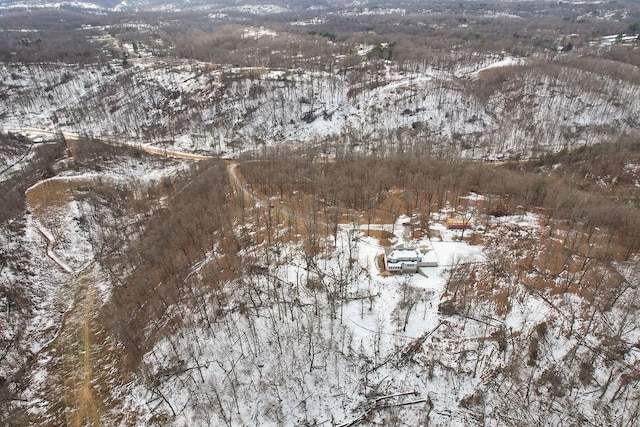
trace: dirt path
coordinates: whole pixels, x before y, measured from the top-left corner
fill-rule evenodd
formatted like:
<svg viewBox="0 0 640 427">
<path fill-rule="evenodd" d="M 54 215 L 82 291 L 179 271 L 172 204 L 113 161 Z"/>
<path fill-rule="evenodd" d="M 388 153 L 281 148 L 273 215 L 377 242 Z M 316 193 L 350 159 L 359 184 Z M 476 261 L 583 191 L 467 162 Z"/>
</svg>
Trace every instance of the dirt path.
<svg viewBox="0 0 640 427">
<path fill-rule="evenodd" d="M 252 192 L 244 181 L 244 179 L 239 176 L 237 169 L 239 165 L 236 162 L 230 161 L 227 164 L 226 168 L 230 183 L 231 183 L 235 190 L 240 192 L 250 201 L 256 203 L 263 203 L 266 202 Z"/>
<path fill-rule="evenodd" d="M 330 227 L 330 224 L 319 220 L 312 220 L 304 216 L 294 213 L 291 208 L 284 205 L 279 204 L 276 206 L 272 205 L 270 200 L 265 196 L 255 194 L 238 171 L 239 164 L 234 161 L 228 161 L 227 166 L 227 174 L 228 172 L 230 182 L 236 190 L 242 192 L 247 199 L 257 205 L 270 209 L 275 209 L 279 213 L 286 217 L 303 223 L 308 222 L 314 222 L 318 225 L 324 227 Z"/>
<path fill-rule="evenodd" d="M 54 337 L 39 350 L 34 359 L 50 359 L 55 374 L 40 392 L 47 401 L 51 402 L 51 407 L 62 407 L 65 424 L 79 427 L 88 425 L 97 426 L 101 424 L 98 404 L 95 399 L 93 383 L 93 334 L 91 326 L 96 294 L 94 271 L 91 267 L 95 261 L 91 260 L 75 271 L 55 250 L 56 240 L 52 232 L 42 224 L 40 216 L 47 215 L 48 207 L 61 201 L 69 182 L 76 182 L 72 179 L 64 178 L 57 181 L 59 191 L 53 191 L 54 197 L 39 190 L 44 187 L 51 186 L 50 180 L 41 181 L 28 189 L 25 196 L 27 205 L 33 216 L 34 226 L 46 242 L 46 254 L 61 270 L 68 274 L 69 288 L 75 295 L 72 305 L 62 314 L 59 328 Z M 59 389 L 63 384 L 67 385 L 63 394 Z"/>
<path fill-rule="evenodd" d="M 50 232 L 40 225 L 36 225 L 37 230 L 43 237 L 46 241 L 47 245 L 46 253 L 47 251 L 47 256 L 63 270 L 68 273 L 75 274 L 71 267 L 60 258 L 55 251 L 54 248 L 56 244 L 55 239 Z"/>
<path fill-rule="evenodd" d="M 64 425 L 78 427 L 102 425 L 101 401 L 98 397 L 99 385 L 104 382 L 105 373 L 97 372 L 98 379 L 94 375 L 94 366 L 99 366 L 100 361 L 94 358 L 94 353 L 100 353 L 102 342 L 96 339 L 95 328 L 92 327 L 97 295 L 93 265 L 93 261 L 72 275 L 69 286 L 75 293 L 72 305 L 63 313 L 60 326 L 54 337 L 41 348 L 33 357 L 33 363 L 26 371 L 36 369 L 44 361 L 48 374 L 45 382 L 40 383 L 33 390 L 36 402 L 46 402 L 45 410 L 35 415 L 32 420 L 34 425 Z"/>
<path fill-rule="evenodd" d="M 86 181 L 88 177 L 55 177 L 39 182 L 26 191 L 27 206 L 34 217 L 35 227 L 45 240 L 47 256 L 68 275 L 70 293 L 74 293 L 73 304 L 62 314 L 60 326 L 54 337 L 38 352 L 37 360 L 47 360 L 50 376 L 45 383 L 35 391 L 42 401 L 48 402 L 47 409 L 43 414 L 40 424 L 47 425 L 52 423 L 77 427 L 101 425 L 101 409 L 102 405 L 100 385 L 107 379 L 102 371 L 94 371 L 94 367 L 100 366 L 102 341 L 94 323 L 98 294 L 92 260 L 76 271 L 55 251 L 56 239 L 45 225 L 45 219 L 52 206 L 68 200 L 68 185 Z M 96 139 L 97 142 L 115 146 L 128 147 L 144 152 L 160 156 L 199 161 L 211 160 L 218 157 L 187 153 L 125 141 L 119 141 L 111 139 Z M 23 133 L 29 138 L 60 135 L 60 133 L 39 129 L 24 128 L 20 129 L 5 129 L 0 130 L 6 132 Z M 62 133 L 63 136 L 71 142 L 81 138 L 80 134 Z"/>
<path fill-rule="evenodd" d="M 265 196 L 255 194 L 238 171 L 238 164 L 234 161 L 227 161 L 227 171 L 231 185 L 236 192 L 241 192 L 247 200 L 256 204 L 256 205 L 270 208 L 271 201 Z M 278 205 L 275 209 L 281 214 L 288 218 L 297 221 L 303 225 L 314 222 L 318 226 L 331 230 L 334 226 L 326 221 L 314 220 L 309 218 L 295 213 L 287 206 Z M 362 224 L 356 226 L 352 224 L 337 224 L 338 232 L 348 234 L 356 230 L 394 230 L 395 224 Z M 361 243 L 376 249 L 382 249 L 385 247 L 361 240 Z"/>
<path fill-rule="evenodd" d="M 95 137 L 95 140 L 104 144 L 116 146 L 133 148 L 139 151 L 168 157 L 201 161 L 219 158 L 217 156 L 203 155 L 188 153 L 152 146 L 145 145 L 137 142 L 117 140 L 109 138 Z M 85 137 L 78 134 L 67 132 L 55 132 L 42 129 L 28 128 L 0 128 L 2 132 L 24 133 L 27 137 L 42 136 L 50 136 L 61 135 L 70 140 L 77 140 Z"/>
<path fill-rule="evenodd" d="M 272 205 L 270 200 L 265 196 L 258 195 L 252 191 L 238 170 L 238 164 L 234 161 L 227 161 L 227 171 L 229 178 L 229 180 L 234 190 L 243 194 L 246 200 L 253 203 L 258 207 L 262 207 L 268 209 L 273 209 L 285 217 L 298 222 L 303 225 L 314 222 L 319 226 L 328 228 L 331 226 L 325 222 L 316 220 L 315 221 L 301 215 L 294 213 L 290 207 L 278 204 L 277 206 Z"/>
<path fill-rule="evenodd" d="M 77 393 L 78 411 L 75 416 L 73 425 L 79 427 L 87 425 L 100 426 L 100 418 L 93 391 L 92 381 L 93 375 L 91 315 L 95 297 L 95 285 L 89 285 L 87 299 L 84 305 L 82 331 L 82 367 L 81 371 L 82 379 Z"/>
</svg>

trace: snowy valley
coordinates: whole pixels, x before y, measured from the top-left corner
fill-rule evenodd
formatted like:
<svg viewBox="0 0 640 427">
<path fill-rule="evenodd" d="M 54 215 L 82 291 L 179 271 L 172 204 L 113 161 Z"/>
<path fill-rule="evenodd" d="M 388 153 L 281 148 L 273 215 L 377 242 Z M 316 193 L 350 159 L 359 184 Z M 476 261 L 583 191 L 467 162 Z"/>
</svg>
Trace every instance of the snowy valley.
<svg viewBox="0 0 640 427">
<path fill-rule="evenodd" d="M 639 89 L 635 66 L 621 71 L 623 78 L 617 79 L 584 69 L 589 65 L 580 60 L 552 62 L 542 59 L 487 58 L 478 64 L 449 70 L 426 69 L 417 71 L 403 71 L 389 63 L 380 71 L 351 70 L 344 73 L 260 68 L 228 68 L 193 62 L 142 61 L 127 69 L 109 67 L 36 65 L 24 66 L 5 65 L 0 69 L 4 98 L 2 114 L 4 126 L 10 128 L 35 128 L 133 140 L 196 153 L 234 155 L 243 151 L 281 144 L 333 145 L 366 154 L 428 143 L 431 150 L 476 159 L 539 156 L 544 153 L 576 148 L 638 131 Z"/>
<path fill-rule="evenodd" d="M 640 12 L 634 3 L 462 2 L 433 1 L 426 6 L 409 2 L 294 2 L 290 4 L 223 1 L 219 4 L 140 2 L 46 5 L 15 3 L 0 6 L 0 59 L 0 272 L 0 425 L 290 426 L 462 426 L 635 425 L 640 414 L 640 70 L 640 42 L 630 34 L 640 28 Z"/>
</svg>

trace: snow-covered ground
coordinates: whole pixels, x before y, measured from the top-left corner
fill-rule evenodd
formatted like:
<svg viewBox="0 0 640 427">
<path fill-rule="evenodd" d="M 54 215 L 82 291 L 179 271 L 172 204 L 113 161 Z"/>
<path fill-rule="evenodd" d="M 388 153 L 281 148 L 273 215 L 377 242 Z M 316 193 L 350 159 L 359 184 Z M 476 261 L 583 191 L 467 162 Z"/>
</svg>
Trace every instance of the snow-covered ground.
<svg viewBox="0 0 640 427">
<path fill-rule="evenodd" d="M 145 362 L 155 375 L 167 378 L 160 390 L 173 408 L 182 408 L 174 424 L 199 424 L 227 418 L 231 423 L 296 424 L 307 421 L 345 423 L 357 415 L 356 409 L 369 391 L 362 378 L 371 375 L 369 388 L 384 387 L 379 392 L 385 395 L 406 391 L 424 399 L 439 387 L 436 383 L 426 387 L 398 383 L 390 377 L 398 374 L 390 361 L 387 367 L 384 360 L 436 328 L 443 321 L 437 309 L 445 284 L 446 270 L 454 258 L 471 263 L 482 259 L 482 248 L 449 240 L 453 232 L 441 242 L 415 242 L 419 244 L 431 244 L 441 260 L 448 260 L 440 267 L 422 268 L 422 274 L 382 277 L 374 263 L 380 249 L 362 239 L 353 240 L 353 233 L 338 233 L 337 251 L 328 258 L 318 259 L 318 270 L 312 269 L 311 275 L 345 299 L 332 306 L 322 293 L 314 294 L 309 291 L 309 271 L 297 245 L 288 245 L 279 257 L 288 261 L 268 269 L 273 278 L 257 276 L 242 278 L 268 293 L 273 279 L 284 285 L 281 304 L 295 299 L 297 303 L 284 310 L 275 303 L 246 317 L 229 311 L 227 320 L 234 325 L 230 330 L 220 322 L 212 330 L 194 325 L 188 329 L 189 340 L 181 340 L 176 336 L 163 340 L 145 356 Z M 127 405 L 130 410 L 144 411 L 143 403 L 159 393 L 141 384 L 135 388 Z M 187 358 L 191 356 L 190 366 L 200 366 L 191 373 L 170 375 L 177 368 L 171 365 Z M 206 401 L 205 396 L 217 389 L 219 402 Z M 247 289 L 236 289 L 240 296 L 231 306 L 247 296 Z M 356 255 L 357 262 L 349 267 L 347 257 Z M 399 308 L 411 303 L 410 313 L 406 314 Z M 365 372 L 377 365 L 381 366 L 369 375 Z M 198 410 L 202 404 L 208 407 L 206 414 Z M 340 278 L 345 280 L 343 290 L 338 289 Z M 196 389 L 187 384 L 201 382 Z M 406 418 L 404 424 L 412 424 L 412 418 Z"/>
<path fill-rule="evenodd" d="M 527 424 L 532 418 L 545 425 L 584 415 L 602 425 L 614 418 L 629 421 L 635 389 L 628 376 L 640 355 L 632 345 L 640 340 L 640 322 L 634 314 L 638 308 L 637 264 L 621 263 L 613 270 L 599 266 L 590 268 L 599 278 L 595 286 L 629 284 L 616 297 L 606 300 L 607 289 L 593 297 L 585 289 L 558 293 L 539 290 L 539 280 L 551 288 L 571 281 L 569 268 L 553 276 L 547 264 L 537 264 L 531 257 L 541 257 L 554 231 L 535 213 L 482 218 L 482 227 L 463 231 L 475 244 L 462 240 L 463 230 L 448 230 L 442 223 L 455 212 L 450 207 L 432 215 L 429 229 L 438 237 L 414 239 L 406 231 L 413 219 L 402 215 L 392 224 L 363 225 L 341 224 L 335 237 L 322 238 L 317 252 L 310 252 L 304 242 L 242 245 L 237 256 L 253 266 L 228 280 L 216 279 L 222 249 L 214 244 L 184 275 L 182 299 L 166 300 L 161 325 L 145 325 L 142 330 L 151 344 L 124 383 L 111 376 L 108 391 L 117 403 L 103 419 L 122 412 L 134 424 L 149 424 L 161 418 L 166 425 L 247 424 L 274 425 L 369 423 L 411 425 L 482 425 Z M 59 174 L 28 189 L 29 210 L 22 238 L 1 235 L 10 248 L 22 246 L 32 253 L 33 281 L 44 286 L 26 328 L 29 339 L 10 353 L 6 361 L 17 362 L 19 349 L 29 348 L 33 354 L 48 353 L 31 368 L 32 377 L 24 393 L 31 416 L 47 414 L 47 403 L 56 400 L 41 393 L 46 384 L 55 384 L 53 344 L 64 320 L 79 323 L 82 319 L 74 305 L 75 277 L 88 270 L 97 301 L 84 307 L 98 307 L 109 300 L 118 283 L 91 261 L 111 233 L 126 233 L 133 240 L 144 228 L 144 212 L 133 218 L 119 218 L 112 203 L 121 194 L 143 201 L 149 210 L 162 208 L 160 198 L 151 203 L 142 189 L 158 187 L 158 180 L 170 181 L 194 165 L 186 160 L 166 161 L 142 155 L 104 157 L 98 168 L 74 164 L 63 158 L 53 167 Z M 411 275 L 389 275 L 379 272 L 377 258 L 382 251 L 377 239 L 365 236 L 365 229 L 392 231 L 395 244 L 431 249 L 440 264 Z M 49 187 L 62 195 L 67 187 L 77 193 L 74 199 L 60 197 L 39 210 L 37 194 Z M 97 190 L 127 189 L 114 199 L 82 200 L 92 184 L 101 183 Z M 114 343 L 107 353 L 95 356 L 108 359 L 121 350 Z M 517 275 L 505 264 L 529 263 Z M 593 298 L 603 298 L 601 304 L 610 308 L 594 311 Z M 463 198 L 473 203 L 483 201 L 482 195 L 470 194 Z M 20 280 L 13 267 L 3 279 Z M 248 225 L 236 217 L 235 232 Z M 104 368 L 118 372 L 113 359 Z M 606 399 L 608 411 L 600 409 Z"/>
<path fill-rule="evenodd" d="M 336 238 L 323 238 L 320 253 L 312 253 L 302 242 L 242 246 L 239 258 L 259 263 L 231 280 L 213 280 L 206 269 L 219 262 L 220 248 L 214 245 L 189 271 L 184 281 L 195 295 L 166 303 L 166 326 L 125 382 L 117 385 L 119 410 L 136 424 L 205 425 L 391 424 L 412 425 L 556 425 L 583 417 L 601 425 L 632 423 L 637 410 L 635 368 L 639 360 L 640 323 L 637 266 L 627 263 L 604 267 L 585 257 L 598 278 L 596 292 L 585 289 L 551 293 L 542 290 L 575 283 L 569 268 L 554 275 L 550 266 L 536 264 L 553 232 L 533 213 L 483 219 L 482 245 L 462 242 L 462 231 L 447 230 L 441 222 L 453 212 L 447 209 L 431 218 L 442 239 L 408 239 L 403 231 L 408 218 L 367 228 L 394 231 L 394 242 L 431 249 L 440 264 L 413 275 L 380 274 L 375 260 L 382 250 L 377 239 L 366 237 L 361 226 L 342 224 Z M 124 136 L 127 141 L 145 141 L 147 152 L 182 157 L 182 151 L 211 154 L 237 151 L 285 141 L 318 142 L 326 138 L 351 148 L 375 143 L 393 144 L 427 136 L 446 147 L 455 140 L 460 151 L 488 157 L 594 142 L 603 130 L 614 134 L 638 130 L 639 88 L 630 82 L 614 81 L 587 72 L 556 67 L 557 74 L 531 70 L 519 58 L 494 58 L 484 63 L 451 71 L 402 72 L 388 66 L 375 76 L 254 68 L 215 67 L 210 64 L 141 62 L 128 69 L 40 65 L 0 67 L 7 98 L 1 107 L 2 127 L 24 129 L 31 137 L 63 132 Z M 137 154 L 93 168 L 73 167 L 70 158 L 53 165 L 57 175 L 28 189 L 28 196 L 50 187 L 63 196 L 39 210 L 35 195 L 20 231 L 2 230 L 0 241 L 7 251 L 30 255 L 2 272 L 3 290 L 30 280 L 33 304 L 19 329 L 9 316 L 1 317 L 4 342 L 23 330 L 27 339 L 7 353 L 0 377 L 11 377 L 5 366 L 17 366 L 52 343 L 74 301 L 73 277 L 86 270 L 111 233 L 124 233 L 134 240 L 144 228 L 146 213 L 122 219 L 112 203 L 124 194 L 152 210 L 162 208 L 163 198 L 150 202 L 143 189 L 169 185 L 192 166 L 185 160 L 166 165 Z M 46 410 L 46 402 L 37 389 L 48 381 L 47 360 L 40 360 L 27 392 L 33 414 Z M 96 266 L 97 305 L 109 299 L 116 282 Z M 468 85 L 483 85 L 495 70 L 508 73 L 501 91 L 474 92 Z M 100 191 L 127 189 L 102 200 Z M 525 266 L 513 275 L 504 264 Z M 2 295 L 0 306 L 8 313 L 8 296 Z M 95 188 L 97 201 L 82 200 Z M 21 159 L 13 153 L 5 166 Z M 610 290 L 623 290 L 609 299 Z M 79 196 L 69 200 L 66 190 Z"/>
<path fill-rule="evenodd" d="M 64 328 L 70 316 L 77 316 L 76 304 L 84 295 L 78 282 L 85 272 L 96 274 L 89 283 L 98 290 L 97 308 L 110 297 L 112 286 L 104 277 L 99 278 L 100 268 L 94 261 L 110 234 L 122 232 L 122 226 L 128 223 L 135 225 L 126 231 L 132 238 L 144 230 L 144 218 L 126 218 L 113 199 L 99 199 L 111 190 L 124 189 L 133 198 L 145 199 L 145 207 L 151 211 L 160 207 L 143 189 L 157 187 L 162 182 L 170 183 L 187 171 L 191 162 L 148 157 L 144 155 L 119 157 L 114 155 L 101 157 L 98 168 L 76 165 L 71 158 L 63 157 L 50 167 L 58 172 L 56 176 L 38 182 L 26 190 L 27 212 L 21 217 L 9 220 L 0 231 L 0 245 L 3 249 L 3 261 L 0 278 L 0 325 L 3 356 L 0 360 L 0 378 L 11 381 L 11 387 L 21 387 L 22 398 L 35 413 L 46 412 L 46 402 L 39 393 L 45 393 L 44 387 L 55 387 L 56 383 L 49 375 L 54 375 L 55 364 L 52 360 L 61 356 L 51 354 L 61 333 L 70 334 Z M 36 141 L 49 140 L 50 135 L 39 132 L 26 132 Z M 29 170 L 30 158 L 25 158 L 20 165 L 22 169 Z M 7 180 L 10 170 L 1 177 Z M 21 375 L 19 371 L 29 372 L 28 376 Z M 52 394 L 51 399 L 60 397 Z M 9 254 L 5 261 L 4 254 Z"/>
<path fill-rule="evenodd" d="M 282 6 L 274 4 L 248 4 L 244 5 L 236 6 L 231 6 L 220 9 L 222 11 L 229 11 L 247 13 L 255 15 L 265 15 L 286 13 L 292 11 L 287 7 Z"/>
<path fill-rule="evenodd" d="M 630 82 L 605 78 L 601 75 L 560 65 L 547 65 L 510 57 L 491 56 L 473 66 L 463 64 L 452 70 L 427 69 L 419 72 L 398 71 L 389 65 L 375 75 L 350 72 L 344 74 L 296 70 L 272 70 L 260 68 L 228 68 L 199 63 L 150 61 L 137 63 L 129 69 L 64 66 L 60 65 L 4 66 L 0 67 L 0 79 L 8 95 L 0 106 L 3 127 L 26 127 L 133 139 L 177 150 L 204 153 L 233 153 L 287 142 L 314 143 L 325 141 L 358 150 L 385 150 L 396 145 L 429 140 L 434 150 L 446 150 L 476 158 L 498 158 L 519 155 L 526 156 L 590 144 L 637 130 L 640 87 Z M 252 29 L 251 36 L 273 35 L 271 30 Z M 499 72 L 498 86 L 494 86 L 494 72 Z"/>
<path fill-rule="evenodd" d="M 151 375 L 138 378 L 125 407 L 146 419 L 166 413 L 174 425 L 215 423 L 277 425 L 328 423 L 347 425 L 352 422 L 387 423 L 393 418 L 401 425 L 504 425 L 505 420 L 527 424 L 533 416 L 544 424 L 555 424 L 564 417 L 561 413 L 543 411 L 549 398 L 573 416 L 576 410 L 603 421 L 590 386 L 570 386 L 570 393 L 559 401 L 548 370 L 563 364 L 579 344 L 573 335 L 563 336 L 568 327 L 557 313 L 575 312 L 581 298 L 557 297 L 551 302 L 542 295 L 514 290 L 509 311 L 498 315 L 491 301 L 471 303 L 466 312 L 451 314 L 440 311 L 450 282 L 455 282 L 455 269 L 482 276 L 486 248 L 457 240 L 461 232 L 442 228 L 442 240 L 412 242 L 417 246 L 430 245 L 443 263 L 438 268 L 423 268 L 420 274 L 383 276 L 377 271 L 375 258 L 381 252 L 374 239 L 362 236 L 356 239 L 357 230 L 338 233 L 335 249 L 311 259 L 304 256 L 304 249 L 295 243 L 283 246 L 266 270 L 226 284 L 223 292 L 234 296 L 221 305 L 220 300 L 209 300 L 209 310 L 218 312 L 214 323 L 204 322 L 210 316 L 195 308 L 179 332 L 158 342 L 143 360 Z M 530 213 L 496 219 L 491 229 L 520 229 L 532 234 L 540 228 L 537 216 Z M 527 347 L 540 339 L 538 361 L 526 364 Z M 537 382 L 536 395 L 522 396 L 527 379 Z M 624 404 L 613 404 L 612 412 L 623 418 Z M 577 375 L 573 364 L 567 366 L 566 376 Z M 624 339 L 635 339 L 639 330 L 634 322 L 633 332 Z M 402 218 L 391 227 L 401 229 Z"/>
</svg>

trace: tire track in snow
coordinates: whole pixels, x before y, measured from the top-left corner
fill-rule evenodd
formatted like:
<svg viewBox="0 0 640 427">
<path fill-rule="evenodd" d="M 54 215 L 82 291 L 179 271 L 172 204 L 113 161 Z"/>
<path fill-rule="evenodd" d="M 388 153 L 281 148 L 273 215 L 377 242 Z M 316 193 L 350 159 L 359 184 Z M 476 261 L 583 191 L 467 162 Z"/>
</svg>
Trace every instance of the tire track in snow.
<svg viewBox="0 0 640 427">
<path fill-rule="evenodd" d="M 46 251 L 48 257 L 52 260 L 62 269 L 68 273 L 75 276 L 75 272 L 67 263 L 63 261 L 55 251 L 56 242 L 54 236 L 47 230 L 38 223 L 36 226 L 37 231 L 44 237 L 47 243 L 47 247 Z"/>
</svg>

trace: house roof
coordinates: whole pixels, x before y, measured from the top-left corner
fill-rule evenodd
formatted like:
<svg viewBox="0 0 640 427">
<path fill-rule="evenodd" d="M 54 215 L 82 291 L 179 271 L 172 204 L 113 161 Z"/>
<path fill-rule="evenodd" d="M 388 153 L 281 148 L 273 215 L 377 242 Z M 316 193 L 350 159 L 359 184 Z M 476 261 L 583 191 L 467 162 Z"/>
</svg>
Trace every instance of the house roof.
<svg viewBox="0 0 640 427">
<path fill-rule="evenodd" d="M 396 249 L 394 250 L 388 254 L 388 259 L 413 259 L 417 260 L 421 257 L 415 249 L 408 250 L 410 249 Z"/>
</svg>

